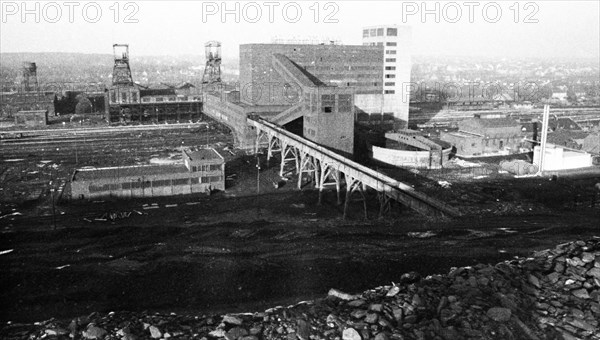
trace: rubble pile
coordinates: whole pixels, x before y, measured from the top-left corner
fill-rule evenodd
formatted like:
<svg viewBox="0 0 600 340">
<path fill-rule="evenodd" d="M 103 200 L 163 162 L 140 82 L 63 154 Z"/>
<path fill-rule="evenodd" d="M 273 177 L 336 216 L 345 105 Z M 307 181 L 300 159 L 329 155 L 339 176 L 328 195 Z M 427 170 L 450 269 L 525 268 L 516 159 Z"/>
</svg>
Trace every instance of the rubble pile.
<svg viewBox="0 0 600 340">
<path fill-rule="evenodd" d="M 433 275 L 423 278 L 416 272 L 402 274 L 398 283 L 369 290 L 357 295 L 351 295 L 332 289 L 326 298 L 285 307 L 276 307 L 258 313 L 199 316 L 166 315 L 125 312 L 97 313 L 65 322 L 51 320 L 31 325 L 9 323 L 3 327 L 0 337 L 7 339 L 73 338 L 78 339 L 207 339 L 247 340 L 276 339 L 295 340 L 340 339 L 345 340 L 440 339 L 600 339 L 600 239 L 562 244 L 553 249 L 536 252 L 529 258 L 518 258 L 493 265 L 454 268 L 446 275 Z"/>
</svg>

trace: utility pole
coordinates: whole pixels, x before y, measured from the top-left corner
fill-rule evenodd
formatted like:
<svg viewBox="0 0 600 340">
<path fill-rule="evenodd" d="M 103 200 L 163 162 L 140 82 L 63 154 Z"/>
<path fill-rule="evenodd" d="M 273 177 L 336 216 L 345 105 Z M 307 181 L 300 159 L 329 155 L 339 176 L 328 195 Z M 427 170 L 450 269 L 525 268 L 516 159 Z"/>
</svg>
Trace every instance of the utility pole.
<svg viewBox="0 0 600 340">
<path fill-rule="evenodd" d="M 260 210 L 259 198 L 260 190 L 260 162 L 259 155 L 257 152 L 256 157 L 257 164 L 256 162 L 257 174 L 257 188 L 256 195 L 257 213 L 257 218 L 260 218 L 261 213 Z"/>
<path fill-rule="evenodd" d="M 51 180 L 50 184 L 51 184 L 50 192 L 52 196 L 52 203 L 53 223 L 53 230 L 56 230 L 56 219 L 55 200 L 55 189 L 54 180 L 55 178 L 53 170 L 51 168 Z"/>
</svg>

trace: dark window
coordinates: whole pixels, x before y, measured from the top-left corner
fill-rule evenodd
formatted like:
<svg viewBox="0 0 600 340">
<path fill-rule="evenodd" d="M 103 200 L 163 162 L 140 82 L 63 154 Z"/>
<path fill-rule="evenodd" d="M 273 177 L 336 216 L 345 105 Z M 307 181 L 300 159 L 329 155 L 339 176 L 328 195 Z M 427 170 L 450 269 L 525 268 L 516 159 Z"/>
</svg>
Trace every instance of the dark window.
<svg viewBox="0 0 600 340">
<path fill-rule="evenodd" d="M 116 95 L 115 91 L 111 91 L 110 96 L 111 98 L 111 102 L 114 102 L 112 103 L 116 102 Z"/>
<path fill-rule="evenodd" d="M 192 166 L 192 172 L 197 172 L 198 170 L 196 166 Z"/>
<path fill-rule="evenodd" d="M 386 58 L 385 61 L 388 62 L 396 62 L 396 59 L 394 58 Z"/>
<path fill-rule="evenodd" d="M 162 97 L 158 97 L 154 100 L 157 102 L 163 102 L 164 99 Z"/>
<path fill-rule="evenodd" d="M 199 178 L 191 178 L 191 183 L 192 185 L 197 184 L 199 184 Z"/>
<path fill-rule="evenodd" d="M 386 54 L 394 55 L 396 54 L 396 50 L 388 50 L 387 49 Z"/>
<path fill-rule="evenodd" d="M 387 86 L 395 86 L 395 82 L 385 82 L 384 85 Z"/>
<path fill-rule="evenodd" d="M 385 70 L 396 70 L 396 67 L 394 66 L 387 66 L 386 65 Z"/>
<path fill-rule="evenodd" d="M 397 46 L 397 43 L 395 42 L 388 42 L 387 41 L 386 46 Z"/>
<path fill-rule="evenodd" d="M 131 184 L 133 183 L 127 182 L 126 183 L 122 183 L 122 188 L 123 190 L 127 190 L 131 189 Z"/>
<path fill-rule="evenodd" d="M 123 92 L 122 94 L 121 92 L 121 98 L 122 102 L 127 102 L 127 93 Z"/>
<path fill-rule="evenodd" d="M 209 177 L 201 177 L 201 183 L 209 183 Z"/>
<path fill-rule="evenodd" d="M 335 96 L 333 95 L 322 95 L 321 98 L 321 104 L 322 112 L 327 113 L 329 113 L 334 112 L 335 102 Z"/>
<path fill-rule="evenodd" d="M 384 29 L 382 28 L 378 28 L 377 31 L 377 36 L 383 36 L 384 34 Z"/>
<path fill-rule="evenodd" d="M 210 171 L 217 171 L 221 169 L 221 166 L 218 164 L 212 164 L 208 167 L 210 167 Z"/>
<path fill-rule="evenodd" d="M 384 94 L 395 94 L 395 91 L 393 90 L 386 90 L 385 89 Z"/>
<path fill-rule="evenodd" d="M 385 78 L 390 79 L 391 79 L 395 78 L 395 74 L 387 74 L 386 73 Z"/>
<path fill-rule="evenodd" d="M 131 94 L 132 100 L 132 102 L 137 103 L 138 101 L 138 97 L 136 92 L 132 92 Z"/>
<path fill-rule="evenodd" d="M 397 36 L 397 29 L 395 28 L 388 28 L 387 31 L 387 36 Z"/>
<path fill-rule="evenodd" d="M 363 38 L 369 37 L 369 29 L 364 29 L 363 32 Z"/>
</svg>

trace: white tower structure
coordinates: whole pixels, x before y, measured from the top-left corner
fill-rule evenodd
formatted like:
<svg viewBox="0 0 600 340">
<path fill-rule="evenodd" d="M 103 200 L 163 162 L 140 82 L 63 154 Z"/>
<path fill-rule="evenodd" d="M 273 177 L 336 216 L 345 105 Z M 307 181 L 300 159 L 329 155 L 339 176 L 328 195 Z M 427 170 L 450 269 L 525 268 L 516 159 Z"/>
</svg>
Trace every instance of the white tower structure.
<svg viewBox="0 0 600 340">
<path fill-rule="evenodd" d="M 406 128 L 409 117 L 409 107 L 411 72 L 412 61 L 411 60 L 411 29 L 409 26 L 387 25 L 363 27 L 363 45 L 383 46 L 384 50 L 383 70 L 383 94 L 381 108 L 382 115 L 387 116 L 392 116 L 397 124 L 402 128 Z"/>
</svg>

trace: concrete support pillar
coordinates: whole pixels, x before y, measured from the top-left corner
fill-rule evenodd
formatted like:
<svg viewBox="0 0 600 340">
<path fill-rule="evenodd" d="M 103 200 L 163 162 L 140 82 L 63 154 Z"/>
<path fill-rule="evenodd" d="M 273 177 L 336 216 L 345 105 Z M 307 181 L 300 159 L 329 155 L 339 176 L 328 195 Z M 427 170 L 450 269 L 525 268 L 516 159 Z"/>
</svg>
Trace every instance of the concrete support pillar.
<svg viewBox="0 0 600 340">
<path fill-rule="evenodd" d="M 301 190 L 302 186 L 302 180 L 303 168 L 303 164 L 307 155 L 301 152 L 300 153 L 299 157 L 300 159 L 300 167 L 299 167 L 297 172 L 298 174 L 298 182 L 297 184 L 298 190 Z"/>
<path fill-rule="evenodd" d="M 336 189 L 337 195 L 337 205 L 341 205 L 341 175 L 339 171 L 335 170 L 334 174 L 335 178 Z"/>
</svg>

